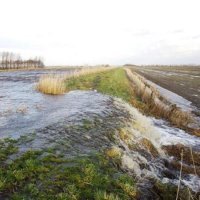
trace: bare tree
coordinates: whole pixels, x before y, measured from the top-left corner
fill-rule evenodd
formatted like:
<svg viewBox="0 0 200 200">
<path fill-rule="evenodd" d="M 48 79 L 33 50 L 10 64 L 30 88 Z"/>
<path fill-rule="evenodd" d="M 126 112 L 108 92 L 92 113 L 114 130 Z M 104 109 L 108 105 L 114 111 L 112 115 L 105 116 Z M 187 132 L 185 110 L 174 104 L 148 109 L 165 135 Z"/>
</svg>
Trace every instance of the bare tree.
<svg viewBox="0 0 200 200">
<path fill-rule="evenodd" d="M 39 68 L 44 67 L 43 59 L 40 57 L 31 58 L 26 60 L 22 60 L 21 56 L 18 54 L 17 54 L 10 52 L 4 52 L 0 53 L 0 69 L 11 69 L 28 68 Z"/>
</svg>

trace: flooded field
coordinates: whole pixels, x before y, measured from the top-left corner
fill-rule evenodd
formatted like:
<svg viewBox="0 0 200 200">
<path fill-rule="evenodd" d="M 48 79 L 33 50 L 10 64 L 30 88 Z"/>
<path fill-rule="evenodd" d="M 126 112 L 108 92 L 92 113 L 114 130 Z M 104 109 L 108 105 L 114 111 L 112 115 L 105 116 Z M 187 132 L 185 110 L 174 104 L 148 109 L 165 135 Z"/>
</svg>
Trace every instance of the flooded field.
<svg viewBox="0 0 200 200">
<path fill-rule="evenodd" d="M 142 115 L 137 109 L 119 99 L 93 91 L 72 91 L 62 95 L 54 96 L 41 94 L 35 88 L 35 84 L 40 76 L 50 72 L 45 70 L 35 71 L 3 72 L 0 75 L 0 138 L 4 138 L 8 137 L 15 138 L 21 138 L 18 144 L 20 154 L 28 150 L 33 150 L 53 148 L 57 153 L 61 153 L 68 158 L 87 155 L 97 152 L 102 152 L 108 149 L 114 149 L 118 151 L 121 157 L 120 168 L 136 180 L 140 191 L 144 192 L 142 199 L 157 199 L 156 194 L 152 190 L 156 179 L 164 183 L 179 185 L 180 157 L 179 153 L 182 148 L 187 153 L 193 153 L 194 157 L 197 158 L 195 171 L 193 168 L 193 160 L 185 154 L 184 170 L 181 184 L 187 187 L 194 192 L 200 192 L 200 162 L 199 158 L 200 154 L 200 138 L 189 134 L 180 129 L 172 127 L 165 121 L 156 119 Z M 68 70 L 56 71 L 52 70 L 51 73 L 70 73 L 73 71 Z M 145 74 L 145 69 L 140 73 Z M 197 74 L 192 76 L 198 76 Z"/>
<path fill-rule="evenodd" d="M 192 102 L 193 105 L 200 109 L 200 67 L 135 67 L 134 69 L 140 74 L 149 80 L 164 88 L 177 94 Z"/>
<path fill-rule="evenodd" d="M 33 70 L 29 71 L 25 71 L 5 72 L 0 72 L 0 128 L 1 132 L 0 137 L 5 136 L 9 136 L 9 134 L 16 134 L 20 132 L 24 129 L 24 131 L 31 130 L 37 122 L 37 126 L 45 125 L 47 122 L 50 123 L 61 115 L 61 113 L 57 113 L 58 108 L 64 106 L 64 96 L 50 96 L 39 93 L 35 88 L 35 85 L 39 78 L 41 76 L 48 73 L 71 73 L 73 70 Z M 45 118 L 41 119 L 41 116 L 45 116 Z M 53 105 L 50 108 L 49 105 Z"/>
</svg>

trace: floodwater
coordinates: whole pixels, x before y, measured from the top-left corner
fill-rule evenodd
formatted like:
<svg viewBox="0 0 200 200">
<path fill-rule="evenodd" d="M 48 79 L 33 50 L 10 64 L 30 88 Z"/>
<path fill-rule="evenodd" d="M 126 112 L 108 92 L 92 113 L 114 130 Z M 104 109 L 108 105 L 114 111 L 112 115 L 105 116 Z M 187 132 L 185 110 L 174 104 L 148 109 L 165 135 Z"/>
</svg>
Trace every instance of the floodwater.
<svg viewBox="0 0 200 200">
<path fill-rule="evenodd" d="M 72 70 L 35 70 L 33 71 L 28 71 L 6 72 L 1 72 L 0 75 L 0 133 L 0 137 L 15 134 L 21 133 L 25 131 L 31 130 L 34 128 L 42 126 L 53 121 L 57 118 L 59 119 L 60 115 L 57 111 L 61 109 L 65 102 L 66 96 L 51 96 L 42 94 L 35 90 L 36 83 L 41 75 L 49 73 L 71 73 Z"/>
<path fill-rule="evenodd" d="M 47 73 L 71 73 L 71 71 L 47 71 L 42 70 L 38 71 L 0 72 L 0 137 L 3 138 L 10 136 L 16 138 L 22 135 L 27 135 L 34 136 L 32 140 L 28 140 L 23 144 L 21 144 L 21 150 L 36 149 L 55 146 L 66 156 L 84 155 L 93 152 L 114 146 L 120 149 L 122 153 L 122 168 L 128 171 L 135 176 L 141 181 L 153 178 L 169 183 L 178 184 L 179 176 L 179 169 L 171 168 L 170 162 L 177 160 L 174 156 L 169 156 L 167 151 L 165 151 L 163 147 L 174 145 L 182 145 L 187 148 L 191 148 L 197 155 L 200 151 L 200 138 L 190 135 L 179 129 L 170 126 L 167 122 L 144 116 L 131 106 L 118 99 L 92 91 L 73 91 L 63 95 L 54 96 L 42 94 L 35 90 L 35 84 L 40 76 Z M 183 174 L 182 180 L 182 184 L 189 187 L 194 191 L 200 191 L 200 177 L 191 172 L 191 174 Z M 130 136 L 128 143 L 122 140 L 119 135 L 119 129 L 123 128 Z M 150 149 L 141 142 L 144 138 L 151 143 L 156 153 L 156 157 L 150 150 Z M 115 141 L 111 140 L 115 137 Z M 191 163 L 187 163 L 188 167 Z"/>
</svg>

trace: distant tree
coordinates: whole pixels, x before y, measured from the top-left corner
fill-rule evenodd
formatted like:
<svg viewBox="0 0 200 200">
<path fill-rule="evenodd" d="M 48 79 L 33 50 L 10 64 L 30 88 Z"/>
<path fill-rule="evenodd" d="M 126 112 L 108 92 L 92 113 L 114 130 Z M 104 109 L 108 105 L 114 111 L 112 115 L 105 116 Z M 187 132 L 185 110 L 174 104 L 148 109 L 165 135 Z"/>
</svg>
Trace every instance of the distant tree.
<svg viewBox="0 0 200 200">
<path fill-rule="evenodd" d="M 26 60 L 22 60 L 21 56 L 12 52 L 4 52 L 0 53 L 0 69 L 13 69 L 26 68 L 30 68 L 34 67 L 35 68 L 44 67 L 43 59 L 40 57 L 31 58 Z"/>
</svg>

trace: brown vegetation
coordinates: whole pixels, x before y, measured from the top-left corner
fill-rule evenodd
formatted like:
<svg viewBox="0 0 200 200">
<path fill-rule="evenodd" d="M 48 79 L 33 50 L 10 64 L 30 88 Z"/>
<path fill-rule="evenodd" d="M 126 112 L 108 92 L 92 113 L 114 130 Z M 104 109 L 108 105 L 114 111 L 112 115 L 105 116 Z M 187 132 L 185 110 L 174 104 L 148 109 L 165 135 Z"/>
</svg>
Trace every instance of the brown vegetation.
<svg viewBox="0 0 200 200">
<path fill-rule="evenodd" d="M 163 148 L 167 153 L 169 156 L 173 156 L 178 160 L 182 159 L 181 158 L 181 152 L 183 151 L 184 156 L 183 158 L 183 162 L 187 164 L 192 165 L 199 166 L 200 168 L 200 152 L 194 151 L 193 149 L 193 151 L 188 147 L 185 146 L 181 144 L 176 144 L 178 145 L 173 145 L 163 146 Z"/>
<path fill-rule="evenodd" d="M 45 75 L 40 78 L 38 83 L 36 87 L 38 91 L 42 92 L 42 93 L 54 95 L 63 94 L 65 92 L 65 88 L 64 79 L 61 77 L 57 75 Z"/>
<path fill-rule="evenodd" d="M 193 122 L 193 119 L 191 113 L 182 110 L 174 104 L 173 104 L 167 100 L 162 96 L 160 94 L 156 89 L 147 83 L 145 79 L 138 74 L 126 68 L 127 75 L 133 86 L 134 90 L 136 94 L 145 105 L 150 113 L 154 115 L 155 116 L 163 118 L 168 120 L 174 125 L 178 127 L 183 128 L 189 130 L 188 125 Z M 140 108 L 143 106 L 144 108 L 143 104 Z"/>
<path fill-rule="evenodd" d="M 145 138 L 142 138 L 140 142 L 143 148 L 144 146 L 154 157 L 158 157 L 159 155 L 158 151 L 157 150 L 151 142 L 151 141 Z"/>
</svg>

